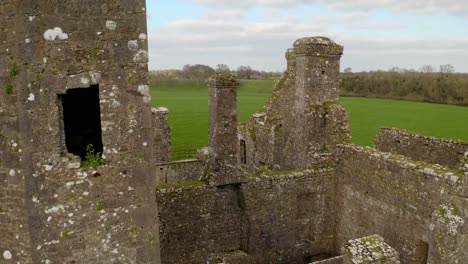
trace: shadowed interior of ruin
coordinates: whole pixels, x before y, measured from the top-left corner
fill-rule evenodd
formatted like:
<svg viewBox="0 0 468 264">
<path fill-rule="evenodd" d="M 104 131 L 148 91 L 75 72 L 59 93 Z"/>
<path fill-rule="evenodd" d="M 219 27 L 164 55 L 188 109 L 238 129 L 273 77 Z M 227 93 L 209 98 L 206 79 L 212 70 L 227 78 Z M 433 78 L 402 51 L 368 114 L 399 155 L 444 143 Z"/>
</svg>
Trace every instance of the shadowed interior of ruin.
<svg viewBox="0 0 468 264">
<path fill-rule="evenodd" d="M 88 145 L 92 145 L 95 153 L 102 153 L 103 149 L 99 99 L 99 85 L 94 85 L 88 88 L 83 88 L 71 89 L 67 91 L 66 95 L 61 96 L 63 108 L 64 127 L 67 152 L 80 156 L 83 161 L 86 157 L 86 149 Z"/>
</svg>

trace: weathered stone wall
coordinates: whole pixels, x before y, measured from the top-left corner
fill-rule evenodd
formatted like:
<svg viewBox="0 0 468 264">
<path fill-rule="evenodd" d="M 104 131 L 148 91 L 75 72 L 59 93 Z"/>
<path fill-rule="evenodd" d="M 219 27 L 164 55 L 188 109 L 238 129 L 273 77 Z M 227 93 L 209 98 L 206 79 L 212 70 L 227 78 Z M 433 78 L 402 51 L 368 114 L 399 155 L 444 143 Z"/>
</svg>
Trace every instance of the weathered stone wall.
<svg viewBox="0 0 468 264">
<path fill-rule="evenodd" d="M 335 204 L 335 181 L 333 169 L 325 168 L 323 169 L 286 172 L 265 172 L 250 179 L 248 183 L 240 185 L 230 185 L 220 188 L 205 186 L 203 182 L 193 182 L 175 186 L 163 186 L 158 192 L 157 197 L 160 210 L 162 257 L 163 263 L 200 263 L 213 253 L 231 252 L 241 250 L 248 255 L 235 255 L 242 258 L 243 263 L 306 263 L 315 256 L 327 253 L 333 255 L 335 248 L 335 239 L 334 234 L 335 226 L 333 205 Z"/>
<path fill-rule="evenodd" d="M 156 168 L 156 177 L 157 185 L 175 185 L 180 183 L 198 181 L 203 178 L 204 166 L 199 160 L 183 160 L 165 164 L 158 164 Z"/>
<path fill-rule="evenodd" d="M 327 254 L 334 255 L 335 239 L 334 235 L 335 225 L 334 217 L 336 213 L 334 209 L 335 197 L 335 181 L 333 169 L 324 168 L 324 169 L 284 172 L 271 172 L 257 178 L 242 186 L 245 199 L 245 210 L 248 221 L 248 242 L 246 250 L 250 255 L 268 256 L 272 254 L 275 258 L 273 263 L 309 263 L 316 255 Z"/>
<path fill-rule="evenodd" d="M 395 128 L 381 128 L 378 132 L 375 142 L 376 149 L 387 152 L 404 155 L 413 159 L 435 164 L 440 164 L 453 169 L 458 169 L 465 166 L 464 158 L 468 155 L 468 144 L 460 141 L 442 139 L 418 135 L 407 131 Z"/>
<path fill-rule="evenodd" d="M 466 251 L 468 244 L 468 225 L 465 223 L 468 215 L 468 204 L 466 199 L 468 192 L 468 175 L 460 170 L 451 170 L 445 167 L 411 160 L 403 156 L 390 154 L 367 148 L 343 145 L 336 154 L 338 159 L 337 168 L 338 187 L 336 191 L 338 217 L 337 240 L 337 246 L 345 244 L 348 240 L 377 233 L 383 236 L 388 244 L 396 249 L 400 255 L 402 263 L 417 263 L 422 254 L 418 250 L 418 245 L 426 243 L 429 247 L 428 256 L 428 263 L 462 263 L 468 261 L 468 255 Z"/>
<path fill-rule="evenodd" d="M 157 194 L 157 200 L 160 207 L 161 251 L 162 263 L 205 263 L 211 253 L 222 252 L 229 252 L 241 249 L 245 243 L 243 224 L 242 207 L 239 186 L 227 186 L 223 188 L 219 188 L 206 186 L 202 181 L 198 183 L 191 183 L 179 189 L 160 189 Z"/>
<path fill-rule="evenodd" d="M 1 51 L 1 100 L 2 151 L 0 175 L 10 183 L 0 190 L 1 207 L 8 213 L 1 226 L 7 228 L 0 236 L 11 237 L 19 241 L 1 239 L 0 250 L 11 250 L 13 263 L 66 263 L 70 262 L 89 263 L 159 263 L 159 233 L 156 219 L 157 209 L 155 202 L 154 151 L 154 132 L 148 81 L 145 1 L 113 0 L 60 1 L 56 0 L 47 2 L 14 0 L 0 3 Z M 108 164 L 95 169 L 78 169 L 80 160 L 67 154 L 63 124 L 62 99 L 71 89 L 89 87 L 99 85 L 99 103 L 104 157 Z M 83 109 L 90 107 L 84 100 Z M 15 64 L 16 74 L 10 73 Z M 21 223 L 27 216 L 27 223 Z M 25 232 L 29 232 L 30 242 Z"/>
<path fill-rule="evenodd" d="M 21 64 L 16 61 L 16 52 L 17 46 L 22 46 L 23 40 L 19 30 L 23 18 L 18 12 L 17 1 L 7 0 L 1 2 L 0 7 L 0 184 L 0 260 L 10 263 L 32 263 L 27 210 L 30 204 L 25 198 L 27 191 L 25 183 L 25 172 L 22 167 L 22 153 L 24 149 L 21 144 L 20 129 L 20 119 L 22 115 L 18 113 L 17 103 L 20 99 L 18 93 L 14 88 L 20 83 L 25 74 L 19 70 Z"/>
</svg>

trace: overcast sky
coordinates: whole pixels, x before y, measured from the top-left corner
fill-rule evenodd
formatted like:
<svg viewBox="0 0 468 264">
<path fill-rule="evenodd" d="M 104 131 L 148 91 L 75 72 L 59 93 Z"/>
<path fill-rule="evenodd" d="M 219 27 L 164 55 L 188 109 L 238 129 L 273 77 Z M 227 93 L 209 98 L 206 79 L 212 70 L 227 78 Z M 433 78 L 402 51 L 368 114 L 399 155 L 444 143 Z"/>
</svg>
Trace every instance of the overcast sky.
<svg viewBox="0 0 468 264">
<path fill-rule="evenodd" d="M 437 67 L 442 64 L 452 64 L 458 72 L 468 72 L 468 0 L 147 0 L 150 49 L 150 69 L 178 69 L 187 64 L 206 64 L 214 67 L 218 64 L 226 64 L 232 68 L 236 68 L 241 65 L 248 65 L 256 69 L 264 70 L 283 71 L 285 67 L 284 53 L 297 38 L 309 36 L 328 36 L 346 48 L 342 60 L 342 68 L 351 67 L 353 71 L 386 70 L 394 66 L 417 69 L 427 64 Z"/>
</svg>

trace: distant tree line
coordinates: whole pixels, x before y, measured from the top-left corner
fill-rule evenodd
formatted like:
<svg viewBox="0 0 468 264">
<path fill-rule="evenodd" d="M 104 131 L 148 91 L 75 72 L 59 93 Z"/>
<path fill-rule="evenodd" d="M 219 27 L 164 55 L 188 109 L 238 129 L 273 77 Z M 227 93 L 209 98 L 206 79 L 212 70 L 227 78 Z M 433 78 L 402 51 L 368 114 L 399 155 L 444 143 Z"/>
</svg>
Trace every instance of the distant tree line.
<svg viewBox="0 0 468 264">
<path fill-rule="evenodd" d="M 345 96 L 379 98 L 417 101 L 459 105 L 463 105 L 468 106 L 468 74 L 455 73 L 455 68 L 449 64 L 439 66 L 437 72 L 435 67 L 426 64 L 417 70 L 394 67 L 386 71 L 377 71 L 353 73 L 352 68 L 346 68 L 341 75 L 340 80 L 341 95 Z M 201 87 L 205 85 L 205 80 L 216 73 L 224 74 L 228 73 L 236 75 L 241 79 L 280 79 L 281 73 L 277 72 L 268 72 L 255 70 L 248 66 L 241 66 L 234 70 L 230 69 L 226 64 L 218 64 L 215 69 L 206 65 L 198 64 L 193 65 L 186 65 L 180 70 L 166 70 L 152 71 L 150 77 L 152 84 L 159 83 L 170 87 L 174 86 L 184 80 L 183 84 L 195 87 Z"/>
<path fill-rule="evenodd" d="M 427 65 L 422 66 L 419 71 L 403 69 L 395 67 L 387 71 L 380 71 L 353 73 L 350 68 L 345 69 L 341 75 L 340 82 L 341 94 L 344 96 L 365 97 L 406 100 L 439 103 L 459 105 L 464 105 L 468 106 L 468 74 L 455 73 L 454 67 L 449 64 L 439 66 L 439 70 L 437 73 L 434 67 Z"/>
<path fill-rule="evenodd" d="M 215 68 L 205 65 L 200 64 L 190 65 L 186 64 L 181 70 L 168 70 L 152 71 L 150 76 L 154 79 L 183 79 L 200 80 L 204 80 L 208 78 L 216 73 L 223 74 L 232 74 L 236 76 L 241 79 L 264 79 L 279 78 L 282 73 L 278 72 L 271 72 L 255 70 L 248 66 L 240 66 L 235 70 L 230 69 L 227 65 L 223 64 L 218 64 Z"/>
</svg>

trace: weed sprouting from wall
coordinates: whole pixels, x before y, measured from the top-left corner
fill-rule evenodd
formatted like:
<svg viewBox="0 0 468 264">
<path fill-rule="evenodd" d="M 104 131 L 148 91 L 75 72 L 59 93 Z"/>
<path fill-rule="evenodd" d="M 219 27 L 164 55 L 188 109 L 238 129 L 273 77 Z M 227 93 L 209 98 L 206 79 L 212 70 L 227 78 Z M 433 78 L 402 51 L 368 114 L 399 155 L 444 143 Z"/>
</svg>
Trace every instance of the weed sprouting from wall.
<svg viewBox="0 0 468 264">
<path fill-rule="evenodd" d="M 16 77 L 18 73 L 18 71 L 16 63 L 15 63 L 9 71 L 9 75 L 12 77 Z"/>
<path fill-rule="evenodd" d="M 94 148 L 92 144 L 89 144 L 86 148 L 86 158 L 81 163 L 81 167 L 87 167 L 94 168 L 102 165 L 106 165 L 107 163 L 102 157 L 100 152 L 95 153 L 95 152 Z"/>
<path fill-rule="evenodd" d="M 4 88 L 4 90 L 5 94 L 10 95 L 13 93 L 13 86 L 11 85 L 6 85 Z"/>
</svg>

